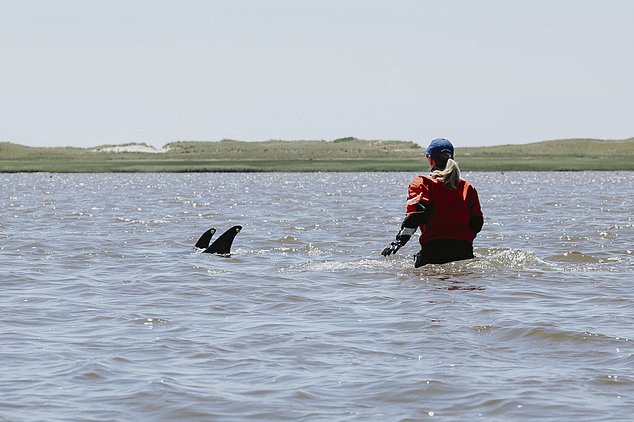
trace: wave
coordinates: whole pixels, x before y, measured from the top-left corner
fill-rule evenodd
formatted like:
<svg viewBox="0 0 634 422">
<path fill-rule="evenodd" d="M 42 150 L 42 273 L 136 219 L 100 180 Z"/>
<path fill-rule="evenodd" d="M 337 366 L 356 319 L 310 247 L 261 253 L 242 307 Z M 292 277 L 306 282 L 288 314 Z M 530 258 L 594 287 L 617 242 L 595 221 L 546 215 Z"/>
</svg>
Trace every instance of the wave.
<svg viewBox="0 0 634 422">
<path fill-rule="evenodd" d="M 615 337 L 600 333 L 585 331 L 575 331 L 567 330 L 553 326 L 542 325 L 528 326 L 500 327 L 493 324 L 489 325 L 481 325 L 473 326 L 473 330 L 479 334 L 495 336 L 497 340 L 503 341 L 524 340 L 528 340 L 532 342 L 544 342 L 554 344 L 568 343 L 581 344 L 596 343 L 629 344 L 630 340 L 624 337 Z"/>
<path fill-rule="evenodd" d="M 607 260 L 598 258 L 588 254 L 582 252 L 572 251 L 570 252 L 566 252 L 562 254 L 552 255 L 546 258 L 551 261 L 569 263 L 597 263 L 604 262 Z"/>
<path fill-rule="evenodd" d="M 592 384 L 598 386 L 609 386 L 613 385 L 622 386 L 634 386 L 634 377 L 626 375 L 609 374 L 607 375 L 601 375 L 596 377 L 592 380 Z"/>
<path fill-rule="evenodd" d="M 475 248 L 475 254 L 479 263 L 482 268 L 499 269 L 530 270 L 544 271 L 552 268 L 548 262 L 531 252 L 522 249 L 502 248 Z"/>
<path fill-rule="evenodd" d="M 322 260 L 311 260 L 306 262 L 293 265 L 288 268 L 282 270 L 282 272 L 325 271 L 323 272 L 353 271 L 356 272 L 374 270 L 382 270 L 394 268 L 393 262 L 381 259 L 361 259 L 353 263 L 348 261 Z"/>
</svg>

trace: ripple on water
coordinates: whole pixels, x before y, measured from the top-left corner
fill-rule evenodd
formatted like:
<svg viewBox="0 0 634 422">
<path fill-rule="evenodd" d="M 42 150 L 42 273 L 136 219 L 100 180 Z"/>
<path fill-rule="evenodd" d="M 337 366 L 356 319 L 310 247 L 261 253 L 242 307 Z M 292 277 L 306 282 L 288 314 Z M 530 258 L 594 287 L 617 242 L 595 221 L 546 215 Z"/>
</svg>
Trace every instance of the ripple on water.
<svg viewBox="0 0 634 422">
<path fill-rule="evenodd" d="M 594 385 L 601 386 L 606 386 L 623 387 L 634 386 L 634 377 L 628 374 L 624 375 L 612 374 L 607 375 L 601 375 L 594 378 L 592 382 Z"/>
<path fill-rule="evenodd" d="M 363 259 L 353 262 L 344 262 L 333 259 L 331 260 L 311 260 L 299 264 L 293 265 L 288 268 L 282 268 L 280 272 L 303 272 L 307 271 L 322 272 L 365 272 L 375 270 L 382 270 L 396 267 L 395 266 L 394 261 L 379 259 Z M 396 264 L 400 267 L 403 266 Z"/>
<path fill-rule="evenodd" d="M 493 269 L 506 269 L 529 270 L 548 270 L 553 268 L 546 261 L 536 255 L 535 253 L 520 249 L 504 248 L 476 248 L 474 252 L 480 260 L 481 265 Z"/>
<path fill-rule="evenodd" d="M 562 254 L 554 255 L 548 257 L 547 259 L 553 261 L 571 263 L 593 263 L 606 262 L 606 261 L 595 257 L 590 254 L 583 253 L 583 252 L 572 251 L 570 252 L 566 252 Z"/>
</svg>

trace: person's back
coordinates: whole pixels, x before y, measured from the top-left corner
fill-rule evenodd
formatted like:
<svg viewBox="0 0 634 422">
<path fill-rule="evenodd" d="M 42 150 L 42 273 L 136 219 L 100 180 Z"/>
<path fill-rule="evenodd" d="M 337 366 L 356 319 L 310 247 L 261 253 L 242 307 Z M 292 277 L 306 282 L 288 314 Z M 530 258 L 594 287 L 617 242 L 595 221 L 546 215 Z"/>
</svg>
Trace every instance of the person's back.
<svg viewBox="0 0 634 422">
<path fill-rule="evenodd" d="M 409 185 L 406 217 L 395 240 L 381 252 L 385 257 L 395 252 L 407 242 L 418 226 L 421 231 L 420 241 L 421 250 L 416 256 L 415 266 L 417 267 L 431 263 L 442 263 L 473 258 L 473 241 L 483 225 L 483 217 L 476 188 L 467 181 L 460 178 L 460 172 L 457 164 L 453 159 L 453 146 L 447 139 L 434 139 L 426 151 L 432 171 L 429 176 L 418 176 Z"/>
<path fill-rule="evenodd" d="M 430 201 L 427 214 L 427 223 L 419 227 L 421 231 L 420 241 L 421 245 L 430 241 L 443 239 L 448 240 L 463 240 L 472 242 L 476 234 L 469 226 L 470 216 L 481 214 L 477 193 L 472 185 L 464 179 L 460 179 L 455 189 L 451 189 L 437 179 L 426 176 L 418 176 L 410 183 L 409 190 L 410 196 L 419 196 L 415 193 L 424 191 L 428 194 Z M 415 212 L 415 205 L 408 205 L 407 213 Z"/>
</svg>

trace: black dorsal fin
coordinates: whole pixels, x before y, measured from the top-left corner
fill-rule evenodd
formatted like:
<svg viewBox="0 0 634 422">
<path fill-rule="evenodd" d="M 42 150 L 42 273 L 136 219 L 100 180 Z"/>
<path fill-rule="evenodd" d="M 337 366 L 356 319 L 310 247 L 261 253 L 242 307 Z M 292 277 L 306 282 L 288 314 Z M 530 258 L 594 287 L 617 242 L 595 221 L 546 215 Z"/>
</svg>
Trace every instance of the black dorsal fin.
<svg viewBox="0 0 634 422">
<path fill-rule="evenodd" d="M 241 230 L 243 226 L 239 226 L 234 226 L 225 232 L 217 239 L 206 249 L 203 251 L 206 253 L 213 253 L 225 255 L 230 254 L 230 250 L 234 239 Z"/>
<path fill-rule="evenodd" d="M 205 232 L 203 234 L 196 243 L 195 246 L 196 248 L 205 249 L 209 246 L 211 239 L 217 230 L 213 227 L 211 228 Z"/>
</svg>

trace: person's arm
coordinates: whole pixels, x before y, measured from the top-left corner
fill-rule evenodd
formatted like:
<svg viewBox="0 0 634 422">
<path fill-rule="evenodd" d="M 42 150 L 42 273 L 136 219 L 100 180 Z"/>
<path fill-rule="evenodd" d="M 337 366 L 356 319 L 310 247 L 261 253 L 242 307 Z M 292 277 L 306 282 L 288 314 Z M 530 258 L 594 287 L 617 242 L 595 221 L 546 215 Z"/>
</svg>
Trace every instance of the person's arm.
<svg viewBox="0 0 634 422">
<path fill-rule="evenodd" d="M 395 241 L 393 241 L 381 252 L 383 256 L 388 256 L 396 252 L 409 241 L 411 237 L 419 226 L 426 224 L 427 220 L 427 212 L 429 208 L 429 198 L 427 185 L 416 179 L 408 186 L 408 194 L 407 211 L 406 216 L 401 225 L 401 228 L 396 237 Z"/>
<path fill-rule="evenodd" d="M 483 226 L 484 220 L 477 191 L 474 186 L 470 186 L 468 196 L 469 194 L 469 210 L 470 214 L 469 223 L 469 228 L 475 232 L 476 234 L 480 232 Z"/>
</svg>

